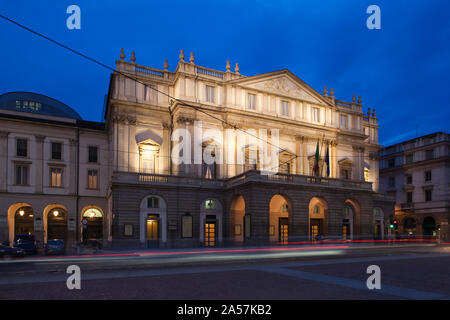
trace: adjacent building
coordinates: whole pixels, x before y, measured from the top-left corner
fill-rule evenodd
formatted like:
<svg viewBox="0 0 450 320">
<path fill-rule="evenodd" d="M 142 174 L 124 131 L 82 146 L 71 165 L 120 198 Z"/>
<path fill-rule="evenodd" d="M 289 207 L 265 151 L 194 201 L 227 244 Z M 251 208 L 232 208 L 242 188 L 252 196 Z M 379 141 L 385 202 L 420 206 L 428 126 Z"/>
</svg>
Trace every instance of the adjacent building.
<svg viewBox="0 0 450 320">
<path fill-rule="evenodd" d="M 380 150 L 380 191 L 396 199 L 395 212 L 395 217 L 399 222 L 396 232 L 401 235 L 419 237 L 449 239 L 450 199 L 450 138 L 447 133 L 437 132 L 393 145 Z"/>
<path fill-rule="evenodd" d="M 36 94 L 19 92 L 0 95 L 0 235 L 11 240 L 19 233 L 34 233 L 42 244 L 52 238 L 63 238 L 71 245 L 89 238 L 101 239 L 112 247 L 167 247 L 260 244 L 282 244 L 315 239 L 320 236 L 342 239 L 382 239 L 386 236 L 389 219 L 394 213 L 394 202 L 379 192 L 378 143 L 378 120 L 374 110 L 364 113 L 361 98 L 346 102 L 336 98 L 332 89 L 319 93 L 287 69 L 254 76 L 242 76 L 237 63 L 232 71 L 228 61 L 224 72 L 196 65 L 192 52 L 187 63 L 182 50 L 175 71 L 170 71 L 166 60 L 162 69 L 138 65 L 134 53 L 128 63 L 122 50 L 115 72 L 111 76 L 104 112 L 104 123 L 84 121 L 69 107 L 53 99 Z M 278 161 L 275 167 L 266 165 L 265 156 Z"/>
<path fill-rule="evenodd" d="M 109 188 L 109 155 L 108 142 L 104 123 L 85 121 L 70 107 L 54 99 L 38 94 L 26 92 L 11 92 L 0 96 L 0 240 L 12 242 L 16 234 L 34 234 L 41 245 L 50 239 L 62 239 L 71 244 L 79 240 L 94 238 L 101 239 L 108 239 L 109 234 L 107 209 L 107 196 Z"/>
</svg>

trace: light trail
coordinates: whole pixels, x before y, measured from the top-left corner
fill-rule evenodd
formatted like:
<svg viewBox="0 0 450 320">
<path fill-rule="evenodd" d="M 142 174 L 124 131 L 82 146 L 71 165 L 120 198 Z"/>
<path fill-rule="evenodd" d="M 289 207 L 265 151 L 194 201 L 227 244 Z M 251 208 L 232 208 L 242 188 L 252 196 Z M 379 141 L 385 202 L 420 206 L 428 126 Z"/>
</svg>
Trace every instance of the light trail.
<svg viewBox="0 0 450 320">
<path fill-rule="evenodd" d="M 174 251 L 152 252 L 144 252 L 122 253 L 100 254 L 79 255 L 63 256 L 56 256 L 52 257 L 46 256 L 24 259 L 18 258 L 10 260 L 0 261 L 0 263 L 23 262 L 35 262 L 53 260 L 61 260 L 80 259 L 97 258 L 120 257 L 166 256 L 175 255 L 198 255 L 224 253 L 241 253 L 264 252 L 280 252 L 305 251 L 309 250 L 312 251 L 318 250 L 322 251 L 332 249 L 346 249 L 350 246 L 311 246 L 307 247 L 294 247 L 288 248 L 284 247 L 278 248 L 265 248 L 243 249 L 206 250 L 188 251 Z"/>
</svg>

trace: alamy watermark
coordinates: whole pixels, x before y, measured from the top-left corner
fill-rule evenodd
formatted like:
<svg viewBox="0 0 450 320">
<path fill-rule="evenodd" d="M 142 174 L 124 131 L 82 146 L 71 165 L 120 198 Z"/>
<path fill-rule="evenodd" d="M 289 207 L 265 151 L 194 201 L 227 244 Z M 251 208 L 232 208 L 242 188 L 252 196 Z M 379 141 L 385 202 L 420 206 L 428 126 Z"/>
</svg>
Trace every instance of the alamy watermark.
<svg viewBox="0 0 450 320">
<path fill-rule="evenodd" d="M 250 129 L 244 130 L 226 129 L 223 131 L 216 128 L 209 128 L 204 130 L 202 121 L 194 121 L 194 125 L 193 129 L 183 128 L 177 128 L 172 134 L 171 139 L 174 143 L 171 155 L 172 162 L 177 165 L 186 164 L 204 164 L 208 165 L 219 164 L 237 165 L 252 164 L 258 164 L 262 174 L 270 174 L 278 172 L 279 162 L 279 153 L 283 151 L 279 146 L 279 129 L 272 129 L 269 131 L 266 129 Z M 229 147 L 230 143 L 233 147 Z"/>
<path fill-rule="evenodd" d="M 379 6 L 375 5 L 371 5 L 367 8 L 366 12 L 367 14 L 371 14 L 368 18 L 366 22 L 366 25 L 369 30 L 377 29 L 377 30 L 381 29 L 381 10 Z"/>
<path fill-rule="evenodd" d="M 67 268 L 66 273 L 70 275 L 66 282 L 67 288 L 70 290 L 76 289 L 79 290 L 81 289 L 81 270 L 79 266 L 75 265 L 71 265 Z"/>
<path fill-rule="evenodd" d="M 67 7 L 66 13 L 71 15 L 67 18 L 66 23 L 66 25 L 69 30 L 75 30 L 73 29 L 80 30 L 81 28 L 81 10 L 79 6 L 75 5 L 71 5 Z"/>
<path fill-rule="evenodd" d="M 371 265 L 367 267 L 366 273 L 371 275 L 367 278 L 366 284 L 368 289 L 371 290 L 375 289 L 380 290 L 381 288 L 381 270 L 379 266 L 377 265 Z"/>
</svg>

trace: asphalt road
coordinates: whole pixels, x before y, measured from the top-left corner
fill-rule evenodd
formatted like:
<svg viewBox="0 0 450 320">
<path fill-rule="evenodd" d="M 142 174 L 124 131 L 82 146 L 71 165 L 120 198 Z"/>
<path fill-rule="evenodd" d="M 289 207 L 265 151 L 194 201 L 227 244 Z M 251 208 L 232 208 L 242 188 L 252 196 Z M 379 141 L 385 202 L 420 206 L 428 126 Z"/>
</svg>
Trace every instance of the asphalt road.
<svg viewBox="0 0 450 320">
<path fill-rule="evenodd" d="M 105 253 L 101 255 L 54 257 L 31 257 L 24 259 L 0 259 L 0 299 L 164 299 L 191 300 L 195 299 L 218 300 L 243 300 L 346 299 L 450 299 L 450 245 L 421 244 L 421 245 L 369 246 L 362 245 L 354 246 L 336 245 L 259 248 L 145 251 L 121 253 Z M 78 265 L 81 271 L 81 289 L 68 290 L 66 283 L 69 276 L 66 272 L 69 265 Z M 379 266 L 381 289 L 368 290 L 367 285 L 367 268 L 372 265 Z"/>
</svg>

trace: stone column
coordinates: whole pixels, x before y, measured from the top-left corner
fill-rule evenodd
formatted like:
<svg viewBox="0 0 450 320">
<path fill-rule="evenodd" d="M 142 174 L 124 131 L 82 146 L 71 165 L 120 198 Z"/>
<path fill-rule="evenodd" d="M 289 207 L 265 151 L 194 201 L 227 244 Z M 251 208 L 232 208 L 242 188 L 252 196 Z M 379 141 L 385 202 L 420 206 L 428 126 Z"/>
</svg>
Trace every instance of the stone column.
<svg viewBox="0 0 450 320">
<path fill-rule="evenodd" d="M 337 148 L 337 142 L 334 140 L 332 143 L 332 160 L 331 158 L 332 166 L 332 177 L 334 178 L 338 178 L 338 167 Z"/>
<path fill-rule="evenodd" d="M 311 175 L 309 168 L 309 163 L 308 159 L 307 146 L 309 139 L 306 137 L 302 137 L 302 141 L 301 145 L 302 153 L 301 153 L 303 165 L 303 175 Z"/>
<path fill-rule="evenodd" d="M 363 181 L 365 180 L 365 167 L 364 154 L 365 150 L 362 146 L 360 149 L 359 147 L 359 152 L 360 158 L 359 156 L 360 162 L 360 180 Z"/>
<path fill-rule="evenodd" d="M 8 162 L 8 132 L 0 131 L 0 191 L 6 191 L 7 189 L 7 184 L 8 168 L 7 170 Z"/>
<path fill-rule="evenodd" d="M 296 143 L 296 149 L 295 151 L 298 156 L 296 159 L 296 174 L 303 174 L 303 163 L 302 159 L 304 155 L 303 154 L 301 148 L 302 141 L 302 137 L 301 136 L 297 136 L 295 137 Z"/>
<path fill-rule="evenodd" d="M 131 172 L 137 172 L 138 170 L 139 165 L 137 163 L 139 160 L 139 152 L 135 137 L 136 137 L 136 119 L 132 118 L 128 118 L 128 155 L 127 159 L 128 163 L 128 171 Z M 157 167 L 161 167 L 160 163 Z"/>
<path fill-rule="evenodd" d="M 159 162 L 163 165 L 160 168 L 160 174 L 165 174 L 169 175 L 170 173 L 170 167 L 172 159 L 171 158 L 171 150 L 169 149 L 171 136 L 170 138 L 170 124 L 169 124 L 165 122 L 163 124 L 163 141 L 161 146 L 160 147 L 160 156 L 162 157 L 162 161 Z"/>
<path fill-rule="evenodd" d="M 78 160 L 77 156 L 78 150 L 78 143 L 76 139 L 70 139 L 69 142 L 69 160 L 70 162 L 67 167 L 67 170 L 66 174 L 68 175 L 69 179 L 69 190 L 70 194 L 72 194 L 76 195 L 77 191 L 77 175 L 79 179 L 80 178 L 81 178 L 80 174 L 79 169 L 77 166 L 77 162 Z M 80 162 L 84 162 L 83 159 L 80 159 Z"/>
<path fill-rule="evenodd" d="M 44 146 L 45 136 L 40 135 L 36 135 L 35 137 L 36 145 L 36 159 L 35 163 L 36 171 L 36 177 L 35 175 L 36 180 L 35 184 L 36 188 L 36 193 L 42 193 L 43 191 L 43 174 L 45 174 L 44 159 L 45 156 L 44 151 Z"/>
</svg>

